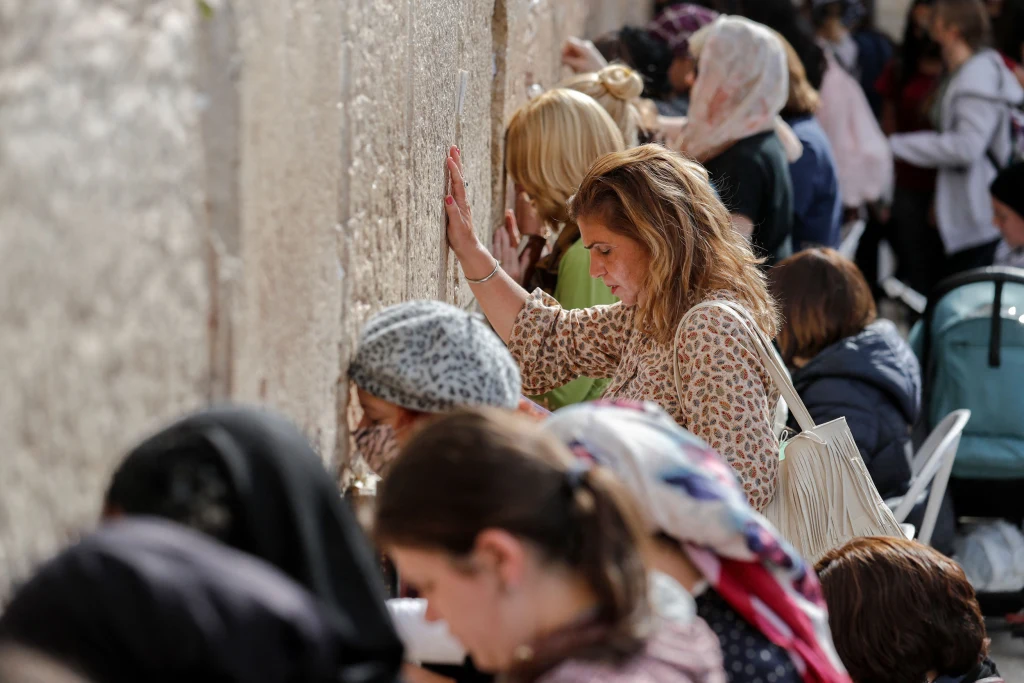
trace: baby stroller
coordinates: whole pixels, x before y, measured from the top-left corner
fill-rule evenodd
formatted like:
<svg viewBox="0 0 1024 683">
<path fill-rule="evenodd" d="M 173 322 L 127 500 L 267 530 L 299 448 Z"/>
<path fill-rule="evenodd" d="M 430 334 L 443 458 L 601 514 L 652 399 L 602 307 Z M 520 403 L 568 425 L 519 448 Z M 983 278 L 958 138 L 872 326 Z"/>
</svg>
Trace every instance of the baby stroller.
<svg viewBox="0 0 1024 683">
<path fill-rule="evenodd" d="M 929 298 L 924 316 L 911 333 L 911 342 L 922 364 L 925 427 L 931 429 L 952 411 L 965 408 L 971 411 L 953 466 L 949 487 L 957 518 L 1003 519 L 1020 529 L 1024 518 L 1024 269 L 991 267 L 969 271 L 949 278 L 938 285 Z M 983 612 L 996 629 L 1009 628 L 1024 638 L 1024 624 L 1018 619 L 1024 609 L 1024 591 L 1009 593 L 978 593 Z"/>
</svg>

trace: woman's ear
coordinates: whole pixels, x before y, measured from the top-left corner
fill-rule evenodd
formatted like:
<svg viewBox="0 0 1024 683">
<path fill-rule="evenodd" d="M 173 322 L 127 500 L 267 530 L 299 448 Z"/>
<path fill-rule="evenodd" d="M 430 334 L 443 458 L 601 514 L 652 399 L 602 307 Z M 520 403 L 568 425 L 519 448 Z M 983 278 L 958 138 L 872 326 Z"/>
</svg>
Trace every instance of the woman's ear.
<svg viewBox="0 0 1024 683">
<path fill-rule="evenodd" d="M 404 445 L 411 435 L 431 414 L 419 412 L 396 406 L 396 410 L 393 426 L 397 440 L 400 445 Z"/>
<path fill-rule="evenodd" d="M 478 570 L 492 571 L 497 578 L 502 592 L 514 591 L 521 586 L 526 573 L 528 557 L 527 551 L 521 540 L 505 530 L 492 528 L 481 531 L 477 536 L 473 552 L 474 564 Z"/>
</svg>

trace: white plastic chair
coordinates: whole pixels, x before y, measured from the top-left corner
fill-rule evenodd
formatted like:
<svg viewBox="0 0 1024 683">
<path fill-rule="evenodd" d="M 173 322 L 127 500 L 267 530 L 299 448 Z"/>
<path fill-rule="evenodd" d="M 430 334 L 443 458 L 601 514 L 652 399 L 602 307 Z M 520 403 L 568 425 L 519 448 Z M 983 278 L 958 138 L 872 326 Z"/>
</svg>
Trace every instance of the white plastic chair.
<svg viewBox="0 0 1024 683">
<path fill-rule="evenodd" d="M 845 234 L 837 250 L 841 255 L 850 260 L 854 260 L 859 246 L 859 243 L 866 229 L 866 222 L 862 219 L 858 219 L 849 224 L 849 227 L 845 230 Z"/>
<path fill-rule="evenodd" d="M 930 492 L 918 539 L 922 543 L 929 546 L 963 431 L 971 416 L 971 410 L 961 409 L 948 414 L 928 437 L 913 459 L 911 485 L 905 496 L 888 499 L 884 502 L 892 509 L 897 522 L 903 523 L 931 484 Z"/>
</svg>

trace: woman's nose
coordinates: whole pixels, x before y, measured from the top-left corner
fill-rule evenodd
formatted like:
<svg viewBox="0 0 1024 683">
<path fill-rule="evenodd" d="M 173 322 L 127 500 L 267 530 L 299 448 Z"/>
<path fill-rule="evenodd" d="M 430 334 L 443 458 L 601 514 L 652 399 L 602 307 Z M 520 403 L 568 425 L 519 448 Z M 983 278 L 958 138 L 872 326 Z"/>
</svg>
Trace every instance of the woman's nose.
<svg viewBox="0 0 1024 683">
<path fill-rule="evenodd" d="M 591 256 L 590 264 L 589 273 L 592 278 L 597 278 L 602 276 L 606 273 L 606 269 L 601 265 L 597 262 L 598 261 Z"/>
</svg>

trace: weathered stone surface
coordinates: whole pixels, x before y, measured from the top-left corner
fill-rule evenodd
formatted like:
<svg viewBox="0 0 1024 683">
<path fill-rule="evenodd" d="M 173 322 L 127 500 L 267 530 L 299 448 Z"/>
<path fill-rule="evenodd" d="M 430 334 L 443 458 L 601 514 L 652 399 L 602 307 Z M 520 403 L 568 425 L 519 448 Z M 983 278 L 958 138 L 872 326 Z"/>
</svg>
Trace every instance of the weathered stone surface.
<svg viewBox="0 0 1024 683">
<path fill-rule="evenodd" d="M 411 99 L 411 0 L 351 0 L 342 4 L 341 44 L 341 128 L 340 155 L 343 171 L 340 184 L 340 222 L 343 238 L 339 253 L 345 273 L 343 297 L 346 347 L 354 344 L 357 329 L 377 308 L 398 302 L 406 297 L 407 243 L 409 194 L 410 138 L 409 111 Z"/>
<path fill-rule="evenodd" d="M 445 151 L 454 142 L 463 150 L 478 229 L 488 240 L 506 200 L 501 186 L 504 126 L 533 81 L 551 87 L 563 76 L 558 55 L 565 36 L 583 33 L 586 0 L 98 0 L 0 1 L 0 358 L 0 451 L 0 594 L 36 560 L 94 521 L 111 470 L 128 446 L 162 422 L 211 400 L 231 399 L 272 405 L 300 424 L 328 460 L 343 468 L 348 450 L 348 386 L 343 377 L 360 327 L 374 311 L 407 298 L 439 298 L 470 306 L 471 296 L 444 243 Z M 468 73 L 461 117 L 456 107 L 460 71 Z"/>
<path fill-rule="evenodd" d="M 529 2 L 514 0 L 496 0 L 493 26 L 496 71 L 491 111 L 492 137 L 493 141 L 491 179 L 494 200 L 490 211 L 492 228 L 500 227 L 504 210 L 512 207 L 512 194 L 504 172 L 504 131 L 513 113 L 528 100 L 530 86 L 535 85 L 545 88 L 553 87 L 571 72 L 561 65 L 561 49 L 566 37 L 582 35 L 587 14 L 587 3 L 566 2 L 559 0 L 533 0 Z"/>
<path fill-rule="evenodd" d="M 653 0 L 590 0 L 589 13 L 587 17 L 585 33 L 588 37 L 593 38 L 609 31 L 620 29 L 624 26 L 644 26 L 652 17 L 654 4 Z"/>
<path fill-rule="evenodd" d="M 341 178 L 339 53 L 340 5 L 332 0 L 263 0 L 235 3 L 241 68 L 238 81 L 242 114 L 237 135 L 241 145 L 239 170 L 241 233 L 238 274 L 240 281 L 233 322 L 232 397 L 242 401 L 266 403 L 289 415 L 304 430 L 325 457 L 332 457 L 336 434 L 337 377 L 339 370 L 342 268 L 337 251 L 340 235 L 337 198 Z"/>
<path fill-rule="evenodd" d="M 110 470 L 134 440 L 161 421 L 204 401 L 210 390 L 208 315 L 210 308 L 198 92 L 195 88 L 195 0 L 152 0 L 25 2 L 0 2 L 0 292 L 0 384 L 3 388 L 0 430 L 0 586 L 95 519 Z"/>
</svg>

